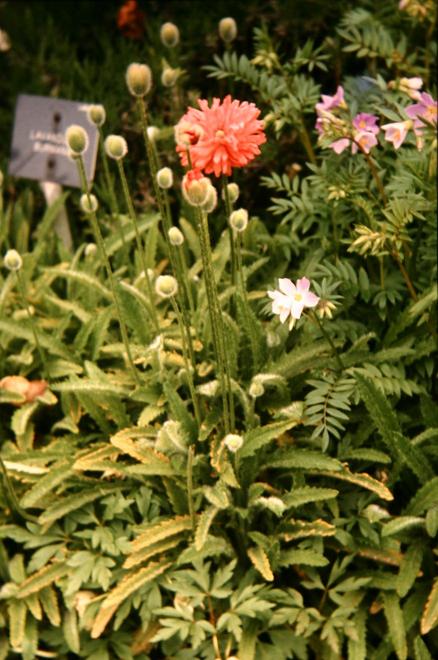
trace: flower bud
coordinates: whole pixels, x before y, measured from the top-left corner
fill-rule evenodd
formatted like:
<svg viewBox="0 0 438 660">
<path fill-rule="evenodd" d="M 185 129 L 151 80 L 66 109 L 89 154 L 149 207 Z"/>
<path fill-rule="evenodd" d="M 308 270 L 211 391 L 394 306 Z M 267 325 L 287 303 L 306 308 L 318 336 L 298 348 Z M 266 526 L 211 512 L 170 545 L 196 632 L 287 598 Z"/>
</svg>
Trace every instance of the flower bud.
<svg viewBox="0 0 438 660">
<path fill-rule="evenodd" d="M 228 199 L 229 198 L 231 204 L 234 204 L 237 200 L 240 194 L 239 186 L 235 183 L 233 183 L 235 182 L 227 184 Z M 222 194 L 222 199 L 225 199 L 225 192 L 223 189 Z"/>
<path fill-rule="evenodd" d="M 152 142 L 153 142 L 158 139 L 159 133 L 160 135 L 160 130 L 158 127 L 154 126 L 149 126 L 147 127 L 147 131 L 148 139 Z"/>
<path fill-rule="evenodd" d="M 173 87 L 176 83 L 180 74 L 180 70 L 167 66 L 163 70 L 161 76 L 161 81 L 164 87 L 168 88 Z"/>
<path fill-rule="evenodd" d="M 251 382 L 249 389 L 249 395 L 253 398 L 257 398 L 263 395 L 265 391 L 265 390 L 261 382 L 255 379 Z"/>
<path fill-rule="evenodd" d="M 105 109 L 103 105 L 90 105 L 87 110 L 87 117 L 90 123 L 98 127 L 102 126 L 105 122 L 106 118 L 106 113 Z"/>
<path fill-rule="evenodd" d="M 248 222 L 248 213 L 246 209 L 241 208 L 232 212 L 229 218 L 229 224 L 234 230 L 238 232 L 242 232 L 246 229 Z"/>
<path fill-rule="evenodd" d="M 148 65 L 136 63 L 131 63 L 128 67 L 126 73 L 126 83 L 130 93 L 136 97 L 143 97 L 150 91 L 152 84 L 152 73 L 150 68 Z"/>
<path fill-rule="evenodd" d="M 226 17 L 221 19 L 218 26 L 220 38 L 226 43 L 230 43 L 236 38 L 237 34 L 237 28 L 236 21 L 231 17 Z"/>
<path fill-rule="evenodd" d="M 164 298 L 175 296 L 178 290 L 178 286 L 177 281 L 173 276 L 167 275 L 163 275 L 158 277 L 155 283 L 155 287 L 156 293 L 160 296 Z"/>
<path fill-rule="evenodd" d="M 156 179 L 159 187 L 163 189 L 168 189 L 172 187 L 173 183 L 173 174 L 172 170 L 168 167 L 164 167 L 157 171 Z"/>
<path fill-rule="evenodd" d="M 235 434 L 227 434 L 223 440 L 224 445 L 227 447 L 230 452 L 235 453 L 241 448 L 243 444 L 243 440 L 242 436 Z"/>
<path fill-rule="evenodd" d="M 184 236 L 180 229 L 178 227 L 174 226 L 169 229 L 168 234 L 169 240 L 172 245 L 177 246 L 181 246 L 184 242 Z"/>
<path fill-rule="evenodd" d="M 193 206 L 202 206 L 207 200 L 209 189 L 212 185 L 210 181 L 207 177 L 202 177 L 198 179 L 191 177 L 189 172 L 184 176 L 182 184 L 182 190 L 184 197 L 189 204 Z"/>
<path fill-rule="evenodd" d="M 17 271 L 21 269 L 23 262 L 21 255 L 14 249 L 9 249 L 6 253 L 4 257 L 4 265 L 8 270 L 13 271 Z"/>
<path fill-rule="evenodd" d="M 87 214 L 95 213 L 98 208 L 98 201 L 95 195 L 86 193 L 81 195 L 80 202 L 80 206 L 82 211 Z"/>
<path fill-rule="evenodd" d="M 128 151 L 126 140 L 122 136 L 116 135 L 109 135 L 105 140 L 104 144 L 106 153 L 110 158 L 117 160 L 123 159 L 126 155 Z"/>
<path fill-rule="evenodd" d="M 97 247 L 95 243 L 88 243 L 85 248 L 84 253 L 85 257 L 87 258 L 91 258 L 95 256 L 97 252 Z"/>
<path fill-rule="evenodd" d="M 71 152 L 71 155 L 76 156 L 80 156 L 87 150 L 89 142 L 87 133 L 83 127 L 78 125 L 72 125 L 68 127 L 65 136 L 67 145 Z"/>
<path fill-rule="evenodd" d="M 212 184 L 209 188 L 206 201 L 202 206 L 206 213 L 212 213 L 215 209 L 217 205 L 217 200 L 218 198 L 216 189 Z"/>
<path fill-rule="evenodd" d="M 178 27 L 174 24 L 170 22 L 166 22 L 161 26 L 160 33 L 160 38 L 163 45 L 169 48 L 172 48 L 179 44 L 180 39 L 180 35 Z"/>
</svg>

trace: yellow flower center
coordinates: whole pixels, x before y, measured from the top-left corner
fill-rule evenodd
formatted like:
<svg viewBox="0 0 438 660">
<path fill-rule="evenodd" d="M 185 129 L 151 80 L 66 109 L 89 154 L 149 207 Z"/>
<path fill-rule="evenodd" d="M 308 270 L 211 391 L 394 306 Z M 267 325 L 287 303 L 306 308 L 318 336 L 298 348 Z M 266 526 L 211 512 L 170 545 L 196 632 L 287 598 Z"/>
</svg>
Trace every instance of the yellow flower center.
<svg viewBox="0 0 438 660">
<path fill-rule="evenodd" d="M 302 300 L 302 295 L 298 293 L 294 295 L 294 300 L 298 302 Z"/>
<path fill-rule="evenodd" d="M 223 138 L 225 135 L 224 131 L 220 129 L 218 130 L 217 130 L 215 135 L 216 135 L 217 138 Z"/>
</svg>

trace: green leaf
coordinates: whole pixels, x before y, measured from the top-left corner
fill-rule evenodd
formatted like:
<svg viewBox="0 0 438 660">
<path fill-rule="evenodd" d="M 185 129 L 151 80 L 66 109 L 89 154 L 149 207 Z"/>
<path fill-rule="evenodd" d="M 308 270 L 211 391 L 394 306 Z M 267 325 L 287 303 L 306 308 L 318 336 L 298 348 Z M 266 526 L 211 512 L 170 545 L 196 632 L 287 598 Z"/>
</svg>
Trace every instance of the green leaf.
<svg viewBox="0 0 438 660">
<path fill-rule="evenodd" d="M 195 547 L 197 551 L 203 550 L 202 549 L 207 540 L 209 530 L 213 521 L 219 510 L 216 506 L 210 506 L 202 512 L 202 513 L 199 517 L 198 526 L 197 524 L 195 535 Z"/>
<path fill-rule="evenodd" d="M 425 604 L 421 620 L 420 628 L 422 636 L 430 632 L 434 627 L 438 625 L 438 577 L 434 581 L 431 591 Z"/>
<path fill-rule="evenodd" d="M 64 517 L 71 512 L 80 509 L 85 505 L 92 502 L 100 497 L 103 497 L 106 493 L 102 488 L 90 491 L 85 491 L 81 493 L 75 493 L 56 502 L 45 510 L 39 517 L 38 522 L 42 525 L 46 524 L 50 525 L 54 522 Z"/>
<path fill-rule="evenodd" d="M 24 602 L 13 599 L 9 600 L 7 605 L 9 618 L 9 638 L 12 649 L 19 653 L 21 652 L 23 641 L 25 637 L 26 617 L 27 608 Z"/>
<path fill-rule="evenodd" d="M 348 660 L 367 660 L 366 630 L 366 625 L 367 613 L 366 609 L 361 607 L 353 618 L 353 623 L 356 635 L 356 639 L 348 638 Z"/>
<path fill-rule="evenodd" d="M 406 637 L 406 633 L 403 615 L 400 605 L 399 599 L 394 592 L 384 592 L 382 594 L 385 617 L 387 621 L 390 638 L 394 649 L 399 660 L 407 660 L 408 652 Z"/>
<path fill-rule="evenodd" d="M 414 638 L 414 654 L 415 660 L 434 660 L 429 652 L 425 643 L 419 635 Z"/>
<path fill-rule="evenodd" d="M 77 616 L 76 610 L 72 609 L 66 611 L 64 615 L 63 624 L 62 628 L 65 641 L 69 649 L 75 654 L 80 654 L 80 639 Z"/>
<path fill-rule="evenodd" d="M 332 499 L 338 496 L 339 492 L 338 490 L 328 488 L 306 487 L 302 487 L 300 488 L 295 488 L 288 494 L 283 497 L 284 502 L 288 508 L 298 507 L 311 502 L 323 501 Z"/>
<path fill-rule="evenodd" d="M 253 546 L 247 550 L 247 554 L 257 571 L 263 576 L 265 580 L 269 581 L 273 581 L 274 577 L 267 554 L 260 546 Z"/>
<path fill-rule="evenodd" d="M 394 457 L 400 460 L 408 466 L 416 475 L 421 482 L 431 479 L 434 475 L 431 468 L 419 449 L 411 445 L 402 434 L 398 421 L 392 408 L 385 397 L 377 388 L 372 381 L 355 372 L 355 377 L 358 383 L 360 393 L 363 400 L 373 421 L 374 421 L 383 440 Z"/>
<path fill-rule="evenodd" d="M 151 525 L 131 542 L 131 545 L 133 552 L 137 552 L 167 538 L 188 530 L 191 530 L 192 524 L 190 516 L 187 515 L 183 516 L 179 516 Z"/>
<path fill-rule="evenodd" d="M 419 515 L 423 513 L 428 509 L 438 505 L 438 476 L 436 476 L 421 487 L 410 501 L 406 509 L 406 514 Z"/>
<path fill-rule="evenodd" d="M 276 422 L 260 427 L 254 429 L 245 434 L 244 439 L 244 443 L 242 447 L 239 451 L 240 458 L 246 458 L 255 454 L 256 452 L 274 439 L 276 439 L 291 428 L 299 424 L 302 421 L 298 419 L 288 419 L 282 421 Z"/>
<path fill-rule="evenodd" d="M 412 516 L 400 516 L 382 526 L 382 537 L 392 536 L 410 529 L 419 526 L 423 527 L 425 522 L 423 518 Z"/>
<path fill-rule="evenodd" d="M 63 562 L 57 562 L 46 566 L 30 576 L 20 584 L 20 587 L 16 595 L 17 599 L 24 599 L 31 594 L 36 593 L 50 585 L 58 579 L 64 576 L 68 571 L 67 565 Z"/>
<path fill-rule="evenodd" d="M 277 452 L 275 459 L 265 462 L 264 466 L 268 468 L 289 469 L 322 470 L 342 470 L 342 464 L 336 459 L 330 457 L 320 452 L 313 451 L 302 449 L 289 449 L 283 452 Z"/>
<path fill-rule="evenodd" d="M 295 565 L 303 565 L 320 567 L 325 566 L 329 563 L 328 559 L 318 552 L 308 549 L 298 549 L 296 550 L 286 550 L 281 553 L 279 564 L 280 566 Z"/>
<path fill-rule="evenodd" d="M 397 580 L 397 585 L 396 589 L 400 598 L 404 598 L 414 584 L 419 574 L 423 556 L 423 549 L 422 545 L 418 543 L 411 544 L 402 559 Z"/>
<path fill-rule="evenodd" d="M 390 501 L 394 499 L 392 494 L 386 486 L 366 473 L 352 473 L 347 469 L 336 472 L 321 471 L 316 473 L 317 474 L 323 475 L 354 484 L 371 491 L 378 495 L 381 498 Z"/>
<path fill-rule="evenodd" d="M 58 467 L 52 467 L 49 473 L 40 478 L 38 482 L 28 491 L 22 496 L 20 503 L 24 508 L 34 507 L 38 507 L 39 500 L 49 493 L 60 484 L 65 482 L 67 477 L 72 474 L 72 467 L 69 461 L 63 461 L 56 466 Z"/>
</svg>

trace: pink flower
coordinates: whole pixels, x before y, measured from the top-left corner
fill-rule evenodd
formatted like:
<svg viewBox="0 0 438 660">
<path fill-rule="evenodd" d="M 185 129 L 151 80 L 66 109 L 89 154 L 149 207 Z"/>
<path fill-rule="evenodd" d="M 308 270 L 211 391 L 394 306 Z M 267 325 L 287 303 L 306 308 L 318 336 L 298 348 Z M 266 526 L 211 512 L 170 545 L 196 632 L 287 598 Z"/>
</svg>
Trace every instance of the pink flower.
<svg viewBox="0 0 438 660">
<path fill-rule="evenodd" d="M 385 132 L 385 139 L 388 141 L 393 143 L 395 149 L 398 149 L 403 143 L 407 136 L 408 132 L 413 126 L 412 120 L 408 120 L 404 121 L 398 122 L 382 125 L 382 128 Z"/>
<path fill-rule="evenodd" d="M 284 278 L 279 278 L 279 290 L 268 291 L 268 296 L 273 300 L 272 305 L 272 314 L 279 314 L 280 322 L 284 323 L 290 316 L 289 327 L 291 330 L 295 322 L 300 318 L 304 308 L 312 308 L 316 306 L 320 299 L 313 293 L 309 291 L 310 285 L 310 281 L 305 277 L 297 280 L 296 286 L 290 279 Z"/>
<path fill-rule="evenodd" d="M 241 167 L 245 165 L 260 153 L 259 145 L 263 144 L 266 140 L 263 128 L 263 121 L 259 120 L 260 110 L 252 103 L 233 100 L 229 94 L 222 102 L 218 98 L 214 98 L 210 108 L 206 99 L 198 100 L 200 110 L 190 107 L 175 129 L 178 135 L 178 126 L 183 125 L 182 134 L 187 136 L 188 145 L 179 143 L 176 149 L 179 154 L 183 165 L 188 167 L 189 161 L 186 150 L 189 150 L 192 167 L 208 174 L 213 173 L 218 177 L 222 174 L 231 175 L 233 167 Z"/>
<path fill-rule="evenodd" d="M 405 109 L 406 114 L 412 119 L 417 120 L 425 119 L 426 121 L 435 125 L 437 124 L 437 101 L 433 99 L 430 94 L 424 92 L 419 95 L 418 101 L 420 102 L 409 106 Z"/>
<path fill-rule="evenodd" d="M 342 86 L 338 86 L 338 87 L 334 96 L 325 95 L 321 95 L 322 102 L 316 104 L 315 108 L 317 113 L 319 114 L 323 111 L 328 111 L 338 107 L 347 108 L 344 98 L 344 90 Z"/>
<path fill-rule="evenodd" d="M 376 124 L 378 120 L 377 116 L 367 113 L 360 113 L 355 116 L 352 122 L 354 128 L 361 132 L 370 132 L 373 134 L 377 135 L 380 129 Z"/>
<path fill-rule="evenodd" d="M 352 144 L 352 153 L 356 153 L 359 147 L 363 152 L 368 153 L 370 152 L 371 148 L 377 145 L 378 141 L 376 137 L 376 133 L 368 131 L 357 131 L 354 135 L 354 141 Z"/>
<path fill-rule="evenodd" d="M 338 155 L 342 153 L 345 149 L 349 147 L 351 140 L 348 138 L 342 138 L 340 139 L 335 141 L 328 146 L 333 149 Z"/>
</svg>

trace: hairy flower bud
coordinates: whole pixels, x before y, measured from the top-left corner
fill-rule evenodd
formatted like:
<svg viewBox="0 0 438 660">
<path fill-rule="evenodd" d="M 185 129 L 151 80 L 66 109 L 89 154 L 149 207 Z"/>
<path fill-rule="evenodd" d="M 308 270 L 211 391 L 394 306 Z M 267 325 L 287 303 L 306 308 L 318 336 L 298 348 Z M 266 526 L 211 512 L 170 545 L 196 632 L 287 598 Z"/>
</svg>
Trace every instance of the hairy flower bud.
<svg viewBox="0 0 438 660">
<path fill-rule="evenodd" d="M 257 398 L 263 395 L 265 391 L 265 390 L 262 383 L 256 379 L 253 379 L 253 380 L 250 385 L 249 390 L 249 395 L 253 398 Z"/>
<path fill-rule="evenodd" d="M 180 70 L 167 66 L 163 70 L 161 76 L 161 81 L 164 87 L 170 88 L 174 86 L 179 78 Z"/>
<path fill-rule="evenodd" d="M 136 97 L 143 97 L 150 91 L 152 84 L 152 73 L 150 68 L 147 64 L 131 63 L 128 67 L 126 73 L 126 82 L 129 92 Z"/>
<path fill-rule="evenodd" d="M 87 133 L 83 127 L 78 125 L 72 125 L 68 127 L 65 136 L 67 145 L 70 150 L 72 156 L 80 156 L 87 150 L 89 142 Z"/>
<path fill-rule="evenodd" d="M 88 243 L 85 248 L 84 253 L 85 257 L 87 258 L 91 258 L 95 256 L 97 252 L 97 247 L 95 243 Z"/>
<path fill-rule="evenodd" d="M 163 189 L 168 189 L 172 187 L 173 183 L 173 174 L 172 170 L 168 167 L 164 167 L 157 171 L 156 178 L 159 187 Z"/>
<path fill-rule="evenodd" d="M 109 135 L 105 140 L 104 144 L 107 155 L 111 158 L 117 160 L 123 159 L 126 155 L 128 151 L 126 140 L 122 136 L 116 135 Z"/>
<path fill-rule="evenodd" d="M 230 452 L 235 453 L 241 448 L 243 444 L 243 440 L 242 436 L 235 434 L 227 434 L 223 440 L 224 445 L 227 447 Z"/>
<path fill-rule="evenodd" d="M 220 38 L 226 43 L 230 43 L 236 38 L 237 34 L 237 25 L 235 19 L 231 17 L 225 17 L 220 20 L 218 28 Z"/>
<path fill-rule="evenodd" d="M 90 123 L 98 127 L 102 126 L 105 122 L 106 118 L 106 113 L 105 109 L 103 105 L 90 105 L 87 110 L 87 117 Z"/>
<path fill-rule="evenodd" d="M 231 204 L 234 204 L 237 200 L 240 194 L 240 190 L 238 184 L 237 184 L 233 182 L 228 184 L 227 183 L 226 189 L 227 187 L 228 197 L 229 199 Z M 226 200 L 225 199 L 225 192 L 223 189 L 222 194 L 222 199 Z"/>
<path fill-rule="evenodd" d="M 175 296 L 178 290 L 178 286 L 177 281 L 173 276 L 167 275 L 163 275 L 158 277 L 155 283 L 155 287 L 156 293 L 160 296 L 164 298 Z"/>
<path fill-rule="evenodd" d="M 216 188 L 212 184 L 209 188 L 206 200 L 202 206 L 205 211 L 209 214 L 213 212 L 217 206 L 218 197 Z"/>
<path fill-rule="evenodd" d="M 98 208 L 98 201 L 94 194 L 90 194 L 85 193 L 81 195 L 80 202 L 80 206 L 82 211 L 87 214 L 95 213 Z"/>
<path fill-rule="evenodd" d="M 177 246 L 181 246 L 184 242 L 184 236 L 180 229 L 178 227 L 174 226 L 169 229 L 168 234 L 169 240 L 172 245 Z"/>
<path fill-rule="evenodd" d="M 205 177 L 197 178 L 192 178 L 189 171 L 184 177 L 182 184 L 182 190 L 184 197 L 189 204 L 193 206 L 202 206 L 207 200 L 209 189 L 212 185 L 209 178 Z"/>
<path fill-rule="evenodd" d="M 229 218 L 229 224 L 234 230 L 238 232 L 242 232 L 246 229 L 248 222 L 248 213 L 246 209 L 241 208 L 232 212 Z"/>
<path fill-rule="evenodd" d="M 147 129 L 147 135 L 149 140 L 153 142 L 153 141 L 157 140 L 160 133 L 160 129 L 158 127 L 154 126 L 148 126 Z"/>
<path fill-rule="evenodd" d="M 21 255 L 14 249 L 9 249 L 6 253 L 4 257 L 4 265 L 8 270 L 13 271 L 17 271 L 21 269 L 23 262 Z"/>
<path fill-rule="evenodd" d="M 180 40 L 180 33 L 178 27 L 174 23 L 170 22 L 166 22 L 161 26 L 160 33 L 160 39 L 164 46 L 171 48 L 177 46 Z"/>
</svg>

